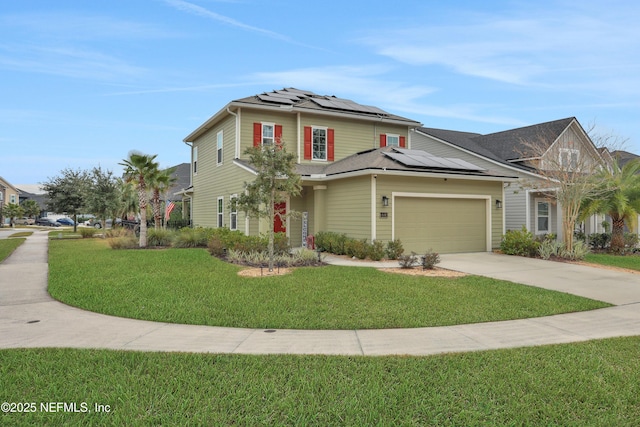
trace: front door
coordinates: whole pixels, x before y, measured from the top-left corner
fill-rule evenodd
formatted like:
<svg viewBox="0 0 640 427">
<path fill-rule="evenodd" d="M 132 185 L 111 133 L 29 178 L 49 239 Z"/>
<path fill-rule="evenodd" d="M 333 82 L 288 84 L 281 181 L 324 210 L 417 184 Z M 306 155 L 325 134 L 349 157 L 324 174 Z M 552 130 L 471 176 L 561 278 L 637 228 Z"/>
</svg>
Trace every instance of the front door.
<svg viewBox="0 0 640 427">
<path fill-rule="evenodd" d="M 286 213 L 286 202 L 274 203 L 274 210 L 276 214 L 274 218 L 274 232 L 278 233 L 279 232 L 286 232 L 286 223 L 284 220 L 284 216 Z M 282 219 L 281 216 L 279 216 L 282 215 Z"/>
</svg>

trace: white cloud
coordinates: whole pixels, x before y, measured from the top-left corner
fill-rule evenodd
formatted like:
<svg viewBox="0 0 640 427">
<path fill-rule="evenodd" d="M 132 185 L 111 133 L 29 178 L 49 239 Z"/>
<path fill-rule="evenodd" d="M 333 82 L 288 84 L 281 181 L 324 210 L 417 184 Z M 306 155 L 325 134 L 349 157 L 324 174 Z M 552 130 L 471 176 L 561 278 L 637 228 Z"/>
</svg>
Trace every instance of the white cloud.
<svg viewBox="0 0 640 427">
<path fill-rule="evenodd" d="M 602 9 L 572 6 L 550 9 L 544 4 L 491 14 L 459 14 L 456 25 L 442 25 L 434 21 L 423 26 L 378 32 L 361 37 L 358 41 L 371 47 L 379 54 L 413 66 L 442 66 L 459 74 L 483 78 L 510 84 L 560 88 L 566 83 L 588 87 L 594 83 L 609 83 L 616 76 L 631 74 L 629 67 L 637 75 L 637 58 L 640 53 L 640 30 L 631 17 L 638 14 L 627 9 L 639 9 L 636 5 L 616 8 L 616 5 L 604 4 Z"/>
</svg>

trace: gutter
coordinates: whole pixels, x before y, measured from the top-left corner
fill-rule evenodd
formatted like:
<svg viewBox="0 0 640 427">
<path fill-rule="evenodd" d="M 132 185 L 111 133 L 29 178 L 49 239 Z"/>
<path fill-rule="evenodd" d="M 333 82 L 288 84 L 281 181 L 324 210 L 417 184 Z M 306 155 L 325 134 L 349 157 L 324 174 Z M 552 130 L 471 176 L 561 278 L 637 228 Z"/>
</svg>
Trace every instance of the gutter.
<svg viewBox="0 0 640 427">
<path fill-rule="evenodd" d="M 374 175 L 400 176 L 413 177 L 441 178 L 448 179 L 471 180 L 507 182 L 515 182 L 520 179 L 516 177 L 500 176 L 466 175 L 446 173 L 407 171 L 382 169 L 375 169 L 370 168 L 360 170 L 334 174 L 314 174 L 301 177 L 303 181 L 310 181 L 319 182 L 345 178 Z"/>
</svg>

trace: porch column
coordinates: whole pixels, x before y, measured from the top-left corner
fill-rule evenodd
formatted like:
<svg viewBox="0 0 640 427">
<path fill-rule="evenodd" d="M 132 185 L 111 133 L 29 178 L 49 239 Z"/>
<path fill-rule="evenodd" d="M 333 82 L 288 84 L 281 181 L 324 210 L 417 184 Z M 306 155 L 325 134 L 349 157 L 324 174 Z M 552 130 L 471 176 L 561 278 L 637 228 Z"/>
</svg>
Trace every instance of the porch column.
<svg viewBox="0 0 640 427">
<path fill-rule="evenodd" d="M 320 231 L 326 231 L 326 193 L 327 185 L 313 185 L 314 195 L 314 208 L 313 235 Z"/>
</svg>

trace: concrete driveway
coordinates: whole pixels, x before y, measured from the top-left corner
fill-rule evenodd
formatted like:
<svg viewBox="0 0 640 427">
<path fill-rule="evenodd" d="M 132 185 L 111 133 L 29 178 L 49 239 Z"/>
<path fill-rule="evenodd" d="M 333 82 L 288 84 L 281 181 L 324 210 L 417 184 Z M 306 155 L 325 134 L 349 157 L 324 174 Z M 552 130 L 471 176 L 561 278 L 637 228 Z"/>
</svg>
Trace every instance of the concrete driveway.
<svg viewBox="0 0 640 427">
<path fill-rule="evenodd" d="M 93 313 L 67 306 L 51 298 L 47 292 L 47 232 L 36 232 L 0 266 L 0 348 L 49 347 L 94 348 L 128 350 L 263 354 L 405 355 L 423 355 L 574 342 L 600 338 L 640 335 L 640 275 L 565 264 L 488 254 L 470 254 L 444 255 L 441 265 L 447 268 L 575 293 L 619 305 L 610 308 L 530 319 L 441 327 L 404 329 L 327 331 L 250 329 L 180 325 L 120 318 Z"/>
</svg>

